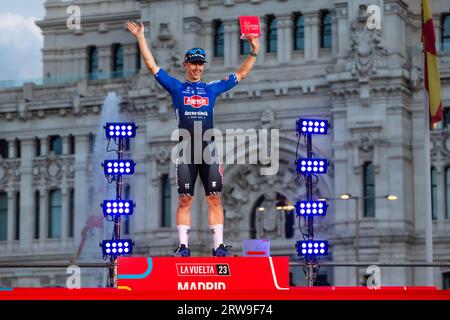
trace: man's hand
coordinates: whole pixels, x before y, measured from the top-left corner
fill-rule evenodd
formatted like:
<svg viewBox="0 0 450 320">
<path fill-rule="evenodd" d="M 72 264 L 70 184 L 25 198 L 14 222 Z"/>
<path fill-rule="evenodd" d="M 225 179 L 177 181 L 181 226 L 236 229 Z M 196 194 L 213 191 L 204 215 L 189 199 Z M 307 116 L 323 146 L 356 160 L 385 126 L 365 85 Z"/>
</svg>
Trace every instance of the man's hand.
<svg viewBox="0 0 450 320">
<path fill-rule="evenodd" d="M 127 26 L 129 31 L 138 39 L 141 37 L 144 37 L 144 26 L 141 21 L 140 24 L 138 24 L 133 21 L 128 21 Z"/>
<path fill-rule="evenodd" d="M 260 43 L 258 39 L 259 38 L 255 38 L 252 36 L 248 36 L 248 41 L 250 45 L 251 51 L 254 53 L 258 54 L 260 49 Z"/>
</svg>

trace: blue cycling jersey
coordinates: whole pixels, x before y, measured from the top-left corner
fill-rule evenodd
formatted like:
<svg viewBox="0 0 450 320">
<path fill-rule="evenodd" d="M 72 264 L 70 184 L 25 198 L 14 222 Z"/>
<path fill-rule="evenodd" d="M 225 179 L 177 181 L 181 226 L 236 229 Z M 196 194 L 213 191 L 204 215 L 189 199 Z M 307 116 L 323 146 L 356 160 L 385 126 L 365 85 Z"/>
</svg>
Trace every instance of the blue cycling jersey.
<svg viewBox="0 0 450 320">
<path fill-rule="evenodd" d="M 182 82 L 172 77 L 164 70 L 161 67 L 155 75 L 156 79 L 171 95 L 174 109 L 178 123 L 178 127 L 188 130 L 193 137 L 194 121 L 201 121 L 202 125 L 202 134 L 205 130 L 213 128 L 213 112 L 216 97 L 222 93 L 231 89 L 238 83 L 236 75 L 232 74 L 224 79 L 205 83 L 200 81 L 196 82 L 191 82 L 187 80 Z"/>
</svg>

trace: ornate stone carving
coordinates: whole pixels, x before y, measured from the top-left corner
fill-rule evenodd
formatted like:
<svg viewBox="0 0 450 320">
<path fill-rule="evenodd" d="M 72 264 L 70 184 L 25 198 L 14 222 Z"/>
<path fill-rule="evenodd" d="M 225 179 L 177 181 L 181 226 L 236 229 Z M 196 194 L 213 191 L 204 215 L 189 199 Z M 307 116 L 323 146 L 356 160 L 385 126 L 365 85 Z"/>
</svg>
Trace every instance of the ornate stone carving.
<svg viewBox="0 0 450 320">
<path fill-rule="evenodd" d="M 169 27 L 169 23 L 160 23 L 158 34 L 155 41 L 152 41 L 152 46 L 155 57 L 159 64 L 164 67 L 167 72 L 176 71 L 181 66 L 178 60 L 178 55 L 179 55 L 177 42 L 174 37 L 170 31 Z"/>
<path fill-rule="evenodd" d="M 367 7 L 366 5 L 361 5 L 358 18 L 351 24 L 351 48 L 349 52 L 349 56 L 354 62 L 352 69 L 352 74 L 361 77 L 368 78 L 371 74 L 375 74 L 377 72 L 378 60 L 385 56 L 388 53 L 382 44 L 380 30 L 370 30 L 366 27 L 367 15 L 366 11 Z"/>
</svg>

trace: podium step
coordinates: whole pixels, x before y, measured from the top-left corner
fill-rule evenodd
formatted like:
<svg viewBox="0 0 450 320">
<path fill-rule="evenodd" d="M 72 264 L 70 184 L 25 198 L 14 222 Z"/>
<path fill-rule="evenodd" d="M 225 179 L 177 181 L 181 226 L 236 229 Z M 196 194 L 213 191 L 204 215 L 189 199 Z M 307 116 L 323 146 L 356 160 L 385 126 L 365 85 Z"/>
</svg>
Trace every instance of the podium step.
<svg viewBox="0 0 450 320">
<path fill-rule="evenodd" d="M 160 291 L 240 291 L 265 290 L 289 290 L 289 257 L 190 257 L 186 258 L 166 257 L 120 257 L 118 261 L 118 288 L 131 290 Z"/>
</svg>

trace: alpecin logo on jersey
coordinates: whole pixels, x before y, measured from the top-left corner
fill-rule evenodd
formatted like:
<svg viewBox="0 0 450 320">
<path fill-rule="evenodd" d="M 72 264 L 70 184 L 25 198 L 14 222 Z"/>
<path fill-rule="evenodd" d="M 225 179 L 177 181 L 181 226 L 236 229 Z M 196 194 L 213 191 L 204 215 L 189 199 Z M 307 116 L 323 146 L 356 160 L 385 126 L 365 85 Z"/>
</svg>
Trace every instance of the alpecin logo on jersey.
<svg viewBox="0 0 450 320">
<path fill-rule="evenodd" d="M 195 96 L 187 97 L 189 96 L 184 96 L 184 105 L 190 105 L 195 108 L 199 108 L 203 106 L 208 106 L 209 104 L 209 98 L 207 97 L 203 97 L 199 95 L 193 95 Z"/>
</svg>

